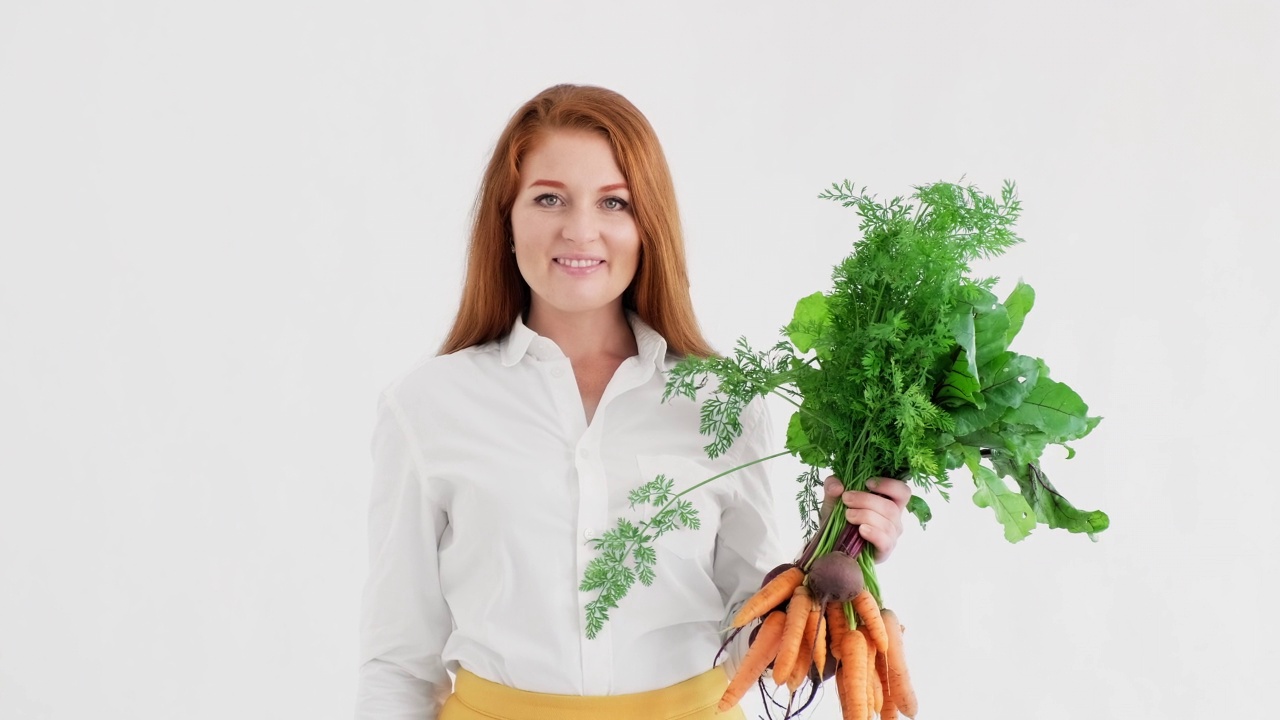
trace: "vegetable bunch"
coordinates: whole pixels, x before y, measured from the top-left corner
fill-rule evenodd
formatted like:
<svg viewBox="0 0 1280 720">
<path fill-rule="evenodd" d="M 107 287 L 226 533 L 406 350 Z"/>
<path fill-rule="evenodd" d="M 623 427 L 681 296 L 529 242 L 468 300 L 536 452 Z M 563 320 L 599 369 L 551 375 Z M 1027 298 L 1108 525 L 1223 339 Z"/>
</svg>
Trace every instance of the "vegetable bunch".
<svg viewBox="0 0 1280 720">
<path fill-rule="evenodd" d="M 1051 378 L 1045 361 L 1009 350 L 1035 300 L 1034 289 L 1021 281 L 1002 303 L 990 290 L 999 278 L 971 279 L 969 262 L 998 255 L 1022 240 L 1010 230 L 1021 210 L 1012 182 L 1004 183 L 999 201 L 970 186 L 942 182 L 914 188 L 915 205 L 896 197 L 882 204 L 845 181 L 818 196 L 858 210 L 862 235 L 851 254 L 833 268 L 833 289 L 801 298 L 782 334 L 787 338 L 765 351 L 755 351 L 740 337 L 732 356 L 683 359 L 669 374 L 663 402 L 680 395 L 694 401 L 712 376 L 719 382 L 701 404 L 700 432 L 713 438 L 704 448 L 711 459 L 725 452 L 741 434 L 740 413 L 752 400 L 771 393 L 795 407 L 786 432 L 786 450 L 810 467 L 800 477 L 797 497 L 807 543 L 794 564 L 801 580 L 761 613 L 765 623 L 795 599 L 796 588 L 803 587 L 820 608 L 835 602 L 846 622 L 827 627 L 829 637 L 857 635 L 874 622 L 855 612 L 849 587 L 824 586 L 820 569 L 833 562 L 856 576 L 877 609 L 884 608 L 871 552 L 843 513 L 833 512 L 819 526 L 820 468 L 831 468 L 849 490 L 865 490 L 868 478 L 894 476 L 949 499 L 949 471 L 965 466 L 975 480 L 974 504 L 991 510 L 1010 542 L 1022 541 L 1039 523 L 1094 538 L 1110 524 L 1105 512 L 1076 509 L 1051 483 L 1038 464 L 1047 445 L 1060 444 L 1074 457 L 1070 442 L 1086 436 L 1100 421 L 1072 388 Z M 592 637 L 637 577 L 646 585 L 653 580 L 653 538 L 679 527 L 697 527 L 696 511 L 681 497 L 715 477 L 675 494 L 661 475 L 631 498 L 660 507 L 652 521 L 638 527 L 625 520 L 596 544 L 606 552 L 590 563 L 581 589 L 601 588 L 601 598 L 588 605 L 588 635 Z M 923 526 L 932 516 L 927 502 L 916 492 L 907 507 Z M 900 695 L 892 704 L 909 715 Z M 742 464 L 730 472 L 784 453 Z M 833 653 L 843 654 L 844 645 L 832 644 Z"/>
<path fill-rule="evenodd" d="M 799 688 L 808 679 L 815 690 L 825 677 L 828 647 L 836 666 L 834 674 L 844 720 L 862 720 L 877 712 L 883 718 L 914 717 L 918 707 L 903 654 L 902 627 L 893 611 L 880 608 L 872 594 L 862 586 L 859 566 L 844 552 L 832 552 L 815 561 L 808 575 L 794 564 L 780 566 L 769 575 L 760 591 L 744 604 L 733 620 L 734 634 L 750 622 L 767 613 L 747 653 L 718 704 L 721 713 L 736 705 L 751 686 L 757 684 L 770 666 L 773 681 L 778 687 L 787 686 L 794 702 Z M 846 604 L 851 604 L 857 614 L 855 619 L 847 615 Z M 797 714 L 813 700 L 812 692 Z M 792 715 L 790 701 L 786 717 Z"/>
</svg>

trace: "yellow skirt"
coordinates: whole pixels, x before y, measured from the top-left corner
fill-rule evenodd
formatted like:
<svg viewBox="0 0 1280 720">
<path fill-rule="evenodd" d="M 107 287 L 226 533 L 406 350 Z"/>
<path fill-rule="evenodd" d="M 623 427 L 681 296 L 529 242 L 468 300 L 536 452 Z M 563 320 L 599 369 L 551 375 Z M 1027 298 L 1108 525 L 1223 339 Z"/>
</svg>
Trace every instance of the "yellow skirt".
<svg viewBox="0 0 1280 720">
<path fill-rule="evenodd" d="M 646 692 L 607 696 L 578 696 L 527 692 L 489 681 L 463 669 L 458 671 L 454 689 L 441 710 L 440 720 L 746 720 L 743 711 L 737 706 L 724 713 L 717 712 L 717 705 L 729 681 L 722 665 L 707 672 L 671 686 Z"/>
</svg>

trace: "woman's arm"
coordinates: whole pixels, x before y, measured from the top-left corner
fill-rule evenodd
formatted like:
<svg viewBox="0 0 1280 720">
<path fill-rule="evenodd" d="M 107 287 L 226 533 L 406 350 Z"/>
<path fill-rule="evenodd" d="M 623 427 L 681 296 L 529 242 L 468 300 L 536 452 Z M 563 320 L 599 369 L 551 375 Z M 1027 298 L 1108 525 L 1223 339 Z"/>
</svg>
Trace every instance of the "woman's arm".
<svg viewBox="0 0 1280 720">
<path fill-rule="evenodd" d="M 440 538 L 447 525 L 447 516 L 423 486 L 421 457 L 408 432 L 401 409 L 388 390 L 380 395 L 372 444 L 373 475 L 368 515 L 369 569 L 363 592 L 359 632 L 360 656 L 355 720 L 434 720 L 453 687 L 439 655 L 452 629 L 452 619 L 440 587 L 437 551 Z"/>
</svg>

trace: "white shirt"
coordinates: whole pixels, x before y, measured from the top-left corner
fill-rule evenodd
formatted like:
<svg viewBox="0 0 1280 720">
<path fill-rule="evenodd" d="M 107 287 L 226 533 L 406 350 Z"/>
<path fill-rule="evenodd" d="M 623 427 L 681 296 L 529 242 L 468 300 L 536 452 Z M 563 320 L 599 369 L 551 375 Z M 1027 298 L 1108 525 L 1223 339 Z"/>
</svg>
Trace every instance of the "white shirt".
<svg viewBox="0 0 1280 720">
<path fill-rule="evenodd" d="M 357 720 L 433 720 L 452 689 L 450 674 L 463 667 L 483 678 L 526 691 L 578 695 L 609 695 L 647 691 L 677 683 L 710 669 L 730 618 L 776 564 L 792 560 L 782 549 L 765 462 L 728 475 L 685 495 L 699 511 L 700 530 L 674 529 L 657 539 L 656 579 L 650 587 L 636 582 L 594 640 L 586 638 L 584 606 L 600 592 L 578 590 L 588 562 L 598 554 L 587 542 L 626 517 L 639 524 L 657 512 L 653 506 L 629 508 L 628 492 L 662 473 L 673 479 L 676 493 L 734 466 L 777 452 L 767 403 L 758 397 L 742 412 L 743 433 L 726 453 L 711 461 L 702 448 L 712 439 L 699 433 L 700 404 L 681 397 L 662 403 L 666 372 L 681 358 L 667 353 L 667 342 L 632 311 L 626 311 L 640 352 L 619 366 L 588 425 L 570 361 L 553 341 L 534 332 L 518 317 L 507 337 L 447 355 L 427 357 L 381 392 L 372 444 L 373 474 L 368 520 L 370 566 L 362 598 Z M 732 674 L 745 654 L 748 632 L 743 631 L 720 660 Z"/>
</svg>

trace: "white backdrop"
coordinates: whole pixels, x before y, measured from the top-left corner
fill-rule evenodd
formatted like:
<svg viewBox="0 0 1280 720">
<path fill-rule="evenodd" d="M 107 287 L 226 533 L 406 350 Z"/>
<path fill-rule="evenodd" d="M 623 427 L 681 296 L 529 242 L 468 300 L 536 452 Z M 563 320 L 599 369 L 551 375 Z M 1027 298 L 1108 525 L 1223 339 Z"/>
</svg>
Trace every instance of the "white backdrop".
<svg viewBox="0 0 1280 720">
<path fill-rule="evenodd" d="M 775 342 L 798 297 L 829 288 L 831 266 L 850 250 L 858 216 L 815 195 L 846 177 L 884 198 L 961 175 L 994 195 L 1005 177 L 1019 183 L 1024 243 L 976 271 L 1001 277 L 1001 297 L 1020 276 L 1037 288 L 1038 302 L 1014 348 L 1041 357 L 1105 419 L 1069 462 L 1052 447 L 1044 466 L 1078 506 L 1107 510 L 1113 523 L 1098 542 L 1042 529 L 1017 546 L 960 490 L 924 532 L 913 524 L 881 574 L 888 604 L 900 613 L 923 717 L 1009 719 L 1263 717 L 1280 635 L 1261 588 L 1277 569 L 1275 435 L 1277 324 L 1275 188 L 1280 187 L 1280 11 L 1268 0 L 1033 3 L 1012 1 L 599 3 L 0 2 L 0 716 L 6 720 L 348 718 L 352 710 L 375 393 L 440 342 L 458 302 L 468 217 L 484 162 L 509 114 L 529 96 L 558 81 L 605 85 L 628 96 L 656 126 L 674 173 L 687 236 L 696 310 L 712 342 L 726 352 L 740 334 L 760 346 Z M 783 526 L 799 540 L 793 481 L 799 462 L 773 463 Z M 838 718 L 833 692 L 810 717 Z M 780 450 L 787 410 L 775 405 Z"/>
</svg>

